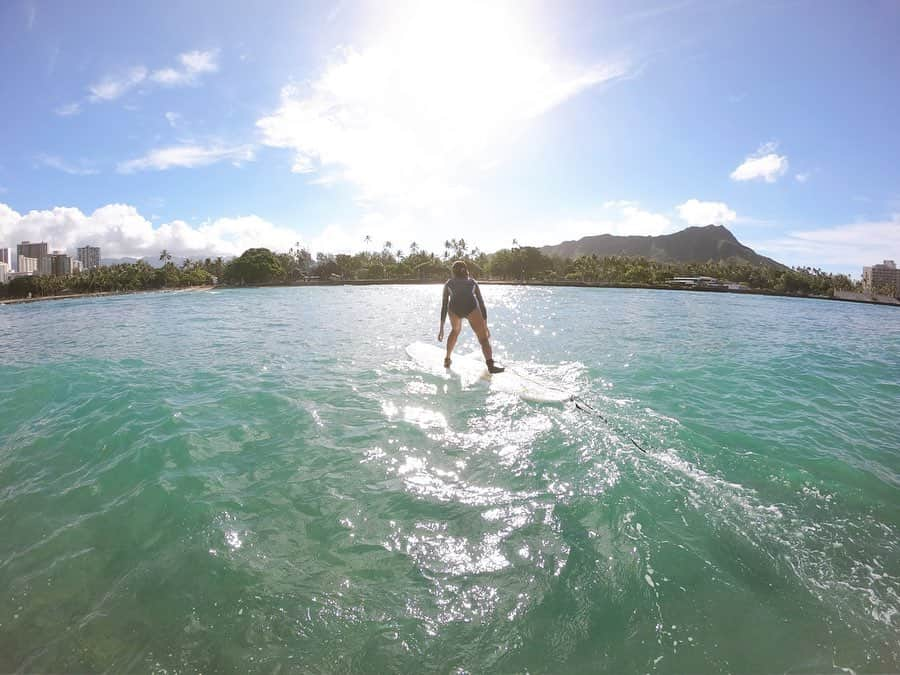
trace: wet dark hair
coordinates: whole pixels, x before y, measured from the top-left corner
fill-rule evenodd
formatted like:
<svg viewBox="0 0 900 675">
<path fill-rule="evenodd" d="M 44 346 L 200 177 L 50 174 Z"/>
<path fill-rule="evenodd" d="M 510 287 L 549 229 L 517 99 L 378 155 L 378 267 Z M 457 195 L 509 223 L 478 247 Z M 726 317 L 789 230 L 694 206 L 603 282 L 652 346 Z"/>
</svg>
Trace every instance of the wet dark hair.
<svg viewBox="0 0 900 675">
<path fill-rule="evenodd" d="M 453 263 L 452 268 L 452 272 L 455 277 L 460 278 L 464 278 L 468 277 L 468 269 L 466 263 L 462 260 L 458 260 Z"/>
</svg>

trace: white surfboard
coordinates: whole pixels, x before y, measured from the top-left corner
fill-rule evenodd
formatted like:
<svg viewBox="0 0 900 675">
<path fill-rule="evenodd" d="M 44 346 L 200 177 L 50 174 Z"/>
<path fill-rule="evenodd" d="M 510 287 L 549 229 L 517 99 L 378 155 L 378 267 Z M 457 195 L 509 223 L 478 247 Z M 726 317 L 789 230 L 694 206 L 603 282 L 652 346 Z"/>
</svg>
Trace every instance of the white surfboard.
<svg viewBox="0 0 900 675">
<path fill-rule="evenodd" d="M 463 387 L 470 387 L 476 384 L 486 384 L 492 390 L 516 395 L 524 400 L 549 403 L 570 401 L 574 394 L 561 388 L 552 383 L 523 374 L 513 368 L 507 367 L 503 373 L 490 374 L 480 355 L 454 353 L 450 369 L 443 368 L 445 348 L 420 342 L 415 342 L 406 347 L 407 355 L 421 368 L 427 372 L 437 375 L 446 375 L 448 371 L 459 378 Z"/>
</svg>

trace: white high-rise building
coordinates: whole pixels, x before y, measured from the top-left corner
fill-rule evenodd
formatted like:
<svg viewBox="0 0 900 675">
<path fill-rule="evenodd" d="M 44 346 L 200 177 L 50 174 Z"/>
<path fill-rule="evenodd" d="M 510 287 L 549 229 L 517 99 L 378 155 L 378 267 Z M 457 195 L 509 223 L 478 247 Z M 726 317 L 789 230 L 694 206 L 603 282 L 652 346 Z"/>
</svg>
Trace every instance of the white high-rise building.
<svg viewBox="0 0 900 675">
<path fill-rule="evenodd" d="M 0 283 L 7 283 L 9 275 L 11 271 L 11 267 L 8 263 L 0 261 Z"/>
<path fill-rule="evenodd" d="M 37 273 L 38 265 L 38 258 L 29 257 L 22 255 L 18 255 L 17 262 L 17 273 L 21 275 L 28 275 Z"/>
<path fill-rule="evenodd" d="M 11 266 L 11 269 L 15 264 L 15 258 L 11 248 L 7 247 L 0 247 L 0 262 L 6 263 Z"/>
</svg>

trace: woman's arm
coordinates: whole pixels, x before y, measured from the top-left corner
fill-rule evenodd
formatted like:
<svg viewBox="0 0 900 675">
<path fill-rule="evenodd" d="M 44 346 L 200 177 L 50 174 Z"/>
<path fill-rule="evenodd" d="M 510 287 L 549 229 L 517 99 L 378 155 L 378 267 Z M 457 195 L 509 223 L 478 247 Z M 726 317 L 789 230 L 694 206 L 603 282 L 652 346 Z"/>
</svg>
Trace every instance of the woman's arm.
<svg viewBox="0 0 900 675">
<path fill-rule="evenodd" d="M 439 342 L 443 342 L 444 332 L 444 326 L 448 310 L 448 306 L 450 295 L 449 282 L 445 284 L 443 291 L 440 326 L 439 332 L 437 338 Z"/>
<path fill-rule="evenodd" d="M 479 286 L 477 282 L 473 282 L 474 286 L 473 290 L 482 314 L 483 318 L 487 321 L 487 313 L 486 306 L 483 300 L 480 290 Z"/>
<path fill-rule="evenodd" d="M 448 310 L 448 306 L 450 294 L 449 284 L 445 284 L 443 289 L 443 293 L 440 324 L 442 328 L 446 320 Z"/>
</svg>

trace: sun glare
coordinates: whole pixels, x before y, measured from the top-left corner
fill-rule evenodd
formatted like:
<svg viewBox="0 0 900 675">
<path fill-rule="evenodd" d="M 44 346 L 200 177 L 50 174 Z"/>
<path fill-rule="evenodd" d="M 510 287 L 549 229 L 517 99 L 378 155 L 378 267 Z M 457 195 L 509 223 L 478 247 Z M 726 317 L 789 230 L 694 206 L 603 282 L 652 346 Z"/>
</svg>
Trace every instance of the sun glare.
<svg viewBox="0 0 900 675">
<path fill-rule="evenodd" d="M 504 146 L 517 137 L 528 121 L 589 86 L 620 74 L 619 67 L 571 67 L 555 59 L 532 18 L 518 5 L 461 2 L 455 3 L 415 3 L 384 19 L 384 26 L 360 45 L 338 49 L 324 73 L 307 88 L 289 87 L 283 93 L 282 109 L 258 123 L 268 144 L 296 150 L 295 172 L 319 171 L 358 185 L 363 199 L 397 202 L 420 207 L 455 200 L 466 194 L 470 176 L 496 164 Z"/>
</svg>

